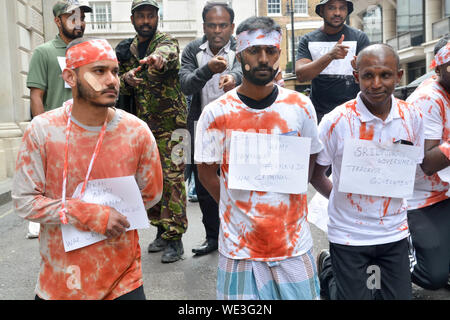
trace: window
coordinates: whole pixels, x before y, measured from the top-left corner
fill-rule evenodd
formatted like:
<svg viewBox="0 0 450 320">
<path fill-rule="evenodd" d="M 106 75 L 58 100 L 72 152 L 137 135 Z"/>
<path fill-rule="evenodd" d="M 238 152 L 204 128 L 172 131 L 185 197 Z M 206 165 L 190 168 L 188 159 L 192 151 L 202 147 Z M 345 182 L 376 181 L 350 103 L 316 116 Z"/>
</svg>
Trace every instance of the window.
<svg viewBox="0 0 450 320">
<path fill-rule="evenodd" d="M 419 0 L 397 0 L 397 37 L 405 33 L 411 33 L 411 46 L 418 46 L 422 44 L 425 39 L 424 24 L 424 5 L 423 1 Z"/>
<path fill-rule="evenodd" d="M 426 69 L 426 64 L 425 60 L 415 61 L 417 62 L 408 63 L 407 66 L 408 74 L 407 83 L 409 83 L 415 80 L 426 73 L 427 67 Z"/>
<path fill-rule="evenodd" d="M 280 15 L 281 13 L 281 0 L 268 0 L 267 5 L 268 3 L 268 15 Z"/>
<path fill-rule="evenodd" d="M 445 5 L 444 13 L 444 17 L 450 17 L 450 0 L 445 0 L 444 6 Z"/>
<path fill-rule="evenodd" d="M 294 13 L 296 14 L 307 15 L 308 13 L 308 5 L 307 0 L 294 0 Z"/>
<path fill-rule="evenodd" d="M 382 11 L 381 6 L 370 6 L 367 10 L 363 15 L 363 30 L 366 34 L 371 42 L 372 43 L 382 43 L 383 39 L 382 34 L 383 21 L 382 20 Z"/>
<path fill-rule="evenodd" d="M 93 10 L 91 14 L 92 25 L 92 29 L 97 30 L 107 30 L 111 29 L 111 24 L 112 20 L 111 13 L 111 3 L 109 2 L 94 2 L 90 4 Z"/>
</svg>

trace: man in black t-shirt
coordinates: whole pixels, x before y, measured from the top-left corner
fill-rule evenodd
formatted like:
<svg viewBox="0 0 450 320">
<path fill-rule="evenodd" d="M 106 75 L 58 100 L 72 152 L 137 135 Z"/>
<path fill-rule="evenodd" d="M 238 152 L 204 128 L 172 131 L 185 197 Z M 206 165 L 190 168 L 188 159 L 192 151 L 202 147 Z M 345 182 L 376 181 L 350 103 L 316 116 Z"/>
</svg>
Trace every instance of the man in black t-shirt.
<svg viewBox="0 0 450 320">
<path fill-rule="evenodd" d="M 322 0 L 316 7 L 316 12 L 324 21 L 324 25 L 318 29 L 303 36 L 299 42 L 296 65 L 296 76 L 300 82 L 312 80 L 312 85 L 310 97 L 316 109 L 318 121 L 327 113 L 343 103 L 355 98 L 360 89 L 353 76 L 353 59 L 361 50 L 371 43 L 366 34 L 345 24 L 347 18 L 353 10 L 353 5 L 352 1 L 334 0 Z"/>
</svg>

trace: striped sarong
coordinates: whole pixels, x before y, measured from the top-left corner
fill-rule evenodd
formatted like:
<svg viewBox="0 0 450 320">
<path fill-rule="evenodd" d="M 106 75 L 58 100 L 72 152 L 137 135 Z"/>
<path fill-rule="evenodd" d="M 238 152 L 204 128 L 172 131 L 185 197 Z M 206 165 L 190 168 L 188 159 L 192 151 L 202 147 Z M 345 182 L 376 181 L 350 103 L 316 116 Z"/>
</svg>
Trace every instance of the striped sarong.
<svg viewBox="0 0 450 320">
<path fill-rule="evenodd" d="M 238 260 L 230 259 L 219 253 L 219 259 L 216 294 L 218 300 L 320 300 L 320 294 L 319 282 L 315 263 L 311 250 L 301 256 L 289 258 L 284 260 L 272 262 L 245 260 Z"/>
</svg>

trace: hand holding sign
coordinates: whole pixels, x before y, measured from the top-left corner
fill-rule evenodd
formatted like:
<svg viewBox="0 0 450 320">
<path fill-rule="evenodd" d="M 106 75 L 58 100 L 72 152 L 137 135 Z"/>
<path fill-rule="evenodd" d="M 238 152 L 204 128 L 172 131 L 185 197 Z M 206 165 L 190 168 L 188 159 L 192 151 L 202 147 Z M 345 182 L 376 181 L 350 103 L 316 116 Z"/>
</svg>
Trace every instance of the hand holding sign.
<svg viewBox="0 0 450 320">
<path fill-rule="evenodd" d="M 104 179 L 98 179 L 89 181 L 82 201 L 89 203 L 102 205 L 110 207 L 110 214 L 105 235 L 101 235 L 94 232 L 84 232 L 77 229 L 71 225 L 61 225 L 64 247 L 66 252 L 78 249 L 104 240 L 108 238 L 112 238 L 120 236 L 124 232 L 131 230 L 148 228 L 149 224 L 147 215 L 139 188 L 133 175 L 128 177 L 123 177 Z M 80 193 L 82 184 L 80 184 L 72 197 L 77 198 Z"/>
<path fill-rule="evenodd" d="M 113 208 L 111 208 L 106 230 L 105 236 L 109 238 L 114 238 L 119 236 L 127 230 L 130 226 L 130 224 L 125 216 L 121 214 L 116 210 Z"/>
</svg>

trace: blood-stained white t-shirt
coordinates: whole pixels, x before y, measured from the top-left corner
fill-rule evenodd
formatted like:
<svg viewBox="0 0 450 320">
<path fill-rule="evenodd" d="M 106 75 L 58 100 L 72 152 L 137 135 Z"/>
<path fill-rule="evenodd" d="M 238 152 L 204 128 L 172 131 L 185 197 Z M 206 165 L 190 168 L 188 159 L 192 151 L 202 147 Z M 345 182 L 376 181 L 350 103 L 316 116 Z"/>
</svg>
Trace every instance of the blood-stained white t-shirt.
<svg viewBox="0 0 450 320">
<path fill-rule="evenodd" d="M 424 122 L 424 139 L 429 140 L 439 140 L 441 143 L 450 139 L 450 95 L 439 83 L 436 77 L 432 77 L 423 82 L 411 95 L 407 100 L 409 102 L 422 110 Z M 412 199 L 408 199 L 408 209 L 416 209 L 426 207 L 447 199 L 446 193 L 449 189 L 449 184 L 442 181 L 437 173 L 431 176 L 427 176 L 423 171 L 419 165 L 416 172 L 416 177 L 414 193 Z"/>
<path fill-rule="evenodd" d="M 395 142 L 401 140 L 409 141 L 415 146 L 420 146 L 422 151 L 420 156 L 416 161 L 420 163 L 423 157 L 423 123 L 420 111 L 407 103 L 392 97 L 392 107 L 390 113 L 385 121 L 373 115 L 367 108 L 358 94 L 357 98 L 337 107 L 323 118 L 319 126 L 319 135 L 324 147 L 316 161 L 319 165 L 326 166 L 332 165 L 333 188 L 330 195 L 328 210 L 329 219 L 328 228 L 328 237 L 330 242 L 338 244 L 358 246 L 383 244 L 398 241 L 408 236 L 409 232 L 406 213 L 407 203 L 405 199 L 344 193 L 338 191 L 344 148 L 344 142 L 349 139 L 371 140 L 380 143 Z"/>
<path fill-rule="evenodd" d="M 219 242 L 219 252 L 230 259 L 249 259 L 259 261 L 276 261 L 304 254 L 312 248 L 312 240 L 307 220 L 307 194 L 285 194 L 273 192 L 263 192 L 240 190 L 232 190 L 228 188 L 229 163 L 229 151 L 232 131 L 240 131 L 279 135 L 286 134 L 312 138 L 310 154 L 316 154 L 321 151 L 322 145 L 318 137 L 317 120 L 314 108 L 309 98 L 297 92 L 278 87 L 279 93 L 275 102 L 267 108 L 261 109 L 250 108 L 241 101 L 235 89 L 205 107 L 197 126 L 195 146 L 195 161 L 205 163 L 220 163 L 220 201 L 219 208 L 221 223 Z"/>
</svg>

